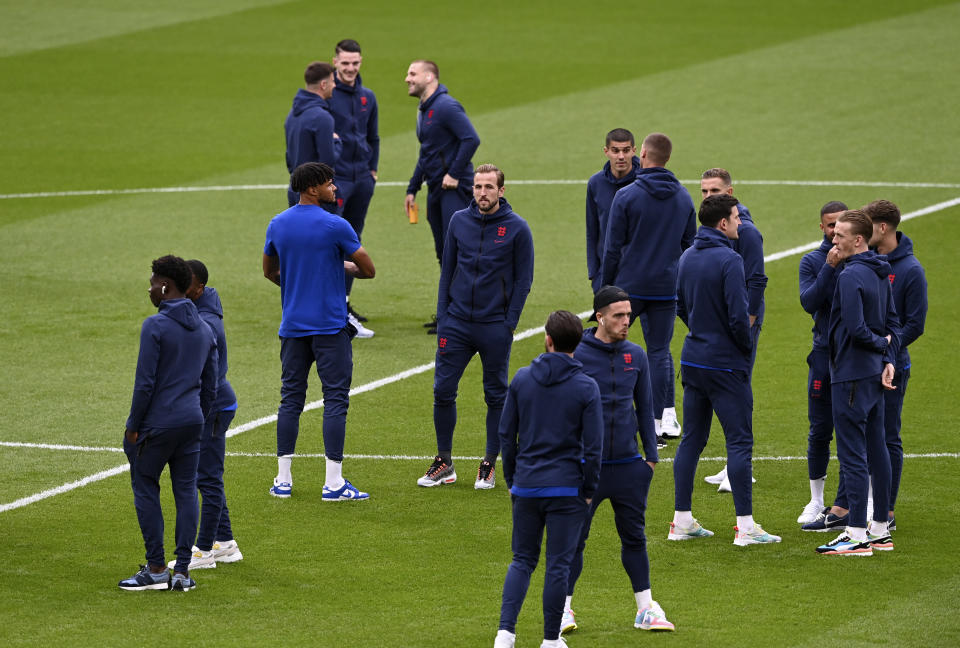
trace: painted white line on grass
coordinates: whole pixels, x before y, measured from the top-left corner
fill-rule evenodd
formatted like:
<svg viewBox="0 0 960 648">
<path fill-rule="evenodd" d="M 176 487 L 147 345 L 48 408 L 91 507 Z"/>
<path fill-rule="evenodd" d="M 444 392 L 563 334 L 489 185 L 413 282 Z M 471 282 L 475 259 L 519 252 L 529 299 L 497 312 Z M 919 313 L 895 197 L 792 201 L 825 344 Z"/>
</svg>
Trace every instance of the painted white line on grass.
<svg viewBox="0 0 960 648">
<path fill-rule="evenodd" d="M 117 447 L 93 446 L 85 446 L 41 443 L 15 442 L 0 441 L 0 446 L 4 447 L 58 450 L 85 452 L 118 452 L 122 453 L 124 449 Z"/>
<path fill-rule="evenodd" d="M 148 194 L 165 194 L 210 192 L 283 190 L 287 188 L 287 184 L 242 184 L 240 185 L 223 185 L 133 188 L 123 189 L 102 189 L 44 192 L 32 192 L 5 194 L 0 194 L 0 199 L 22 199 L 93 196 L 114 196 Z M 809 180 L 737 180 L 736 185 L 772 186 L 827 187 L 923 188 L 960 189 L 960 183 L 950 183 L 879 181 Z M 587 179 L 527 179 L 509 181 L 509 185 L 545 186 L 568 185 L 586 185 Z M 379 181 L 377 185 L 387 187 L 406 187 L 408 182 L 398 181 Z M 700 179 L 681 179 L 681 183 L 687 185 L 699 185 Z"/>
<path fill-rule="evenodd" d="M 6 504 L 0 505 L 0 513 L 40 501 L 101 480 L 128 470 L 129 465 L 125 464 L 67 484 Z M 428 371 L 434 367 L 434 363 L 430 362 L 360 386 L 351 390 L 350 395 L 360 394 Z M 901 221 L 940 211 L 960 204 L 960 197 L 920 209 L 902 216 Z M 228 431 L 226 436 L 231 437 L 241 433 L 277 421 L 277 415 L 273 414 L 248 422 Z M 814 249 L 820 245 L 820 240 L 812 243 L 764 257 L 766 263 Z M 544 326 L 524 330 L 513 337 L 516 342 L 544 332 Z M 305 411 L 321 408 L 323 403 L 322 399 L 305 405 Z M 582 318 L 588 316 L 591 311 L 585 311 L 577 315 Z M 8 442 L 0 442 L 1 446 Z"/>
</svg>

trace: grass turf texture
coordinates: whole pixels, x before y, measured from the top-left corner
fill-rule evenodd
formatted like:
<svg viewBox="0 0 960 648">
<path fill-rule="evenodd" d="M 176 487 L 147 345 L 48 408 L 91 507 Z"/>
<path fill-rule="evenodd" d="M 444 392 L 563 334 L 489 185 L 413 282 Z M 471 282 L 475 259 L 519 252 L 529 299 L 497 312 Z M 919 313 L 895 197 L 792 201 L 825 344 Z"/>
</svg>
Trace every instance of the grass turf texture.
<svg viewBox="0 0 960 648">
<path fill-rule="evenodd" d="M 327 57 L 336 39 L 352 35 L 365 47 L 364 81 L 378 93 L 384 137 L 380 178 L 404 181 L 415 160 L 414 105 L 401 82 L 408 61 L 421 55 L 437 59 L 450 92 L 464 103 L 484 142 L 474 161 L 496 161 L 511 179 L 584 179 L 601 166 L 602 135 L 613 126 L 670 133 L 676 146 L 670 168 L 686 179 L 712 165 L 727 166 L 737 179 L 957 182 L 958 127 L 947 107 L 957 104 L 955 38 L 960 12 L 957 4 L 794 3 L 789 10 L 748 3 L 591 8 L 567 2 L 476 13 L 440 7 L 431 19 L 427 44 L 422 9 L 368 2 L 351 17 L 327 21 L 311 3 L 245 3 L 225 11 L 215 2 L 133 15 L 126 3 L 98 3 L 98 12 L 70 14 L 74 34 L 61 29 L 64 4 L 50 1 L 35 9 L 48 17 L 3 45 L 1 110 L 6 126 L 0 160 L 0 193 L 153 186 L 283 182 L 281 123 L 306 61 Z M 244 562 L 194 574 L 201 586 L 185 601 L 159 593 L 133 602 L 114 583 L 132 572 L 143 551 L 125 475 L 0 515 L 1 643 L 9 645 L 70 641 L 78 646 L 128 643 L 131 632 L 174 623 L 197 643 L 276 643 L 371 646 L 422 643 L 443 635 L 451 646 L 491 644 L 509 552 L 509 506 L 502 482 L 492 494 L 470 489 L 475 461 L 459 461 L 460 485 L 426 491 L 412 485 L 428 461 L 350 460 L 345 474 L 374 497 L 363 505 L 320 506 L 322 459 L 297 459 L 295 497 L 283 503 L 265 495 L 276 461 L 267 457 L 230 457 L 226 484 Z M 145 294 L 150 259 L 170 251 L 204 260 L 225 303 L 232 381 L 241 399 L 237 424 L 275 412 L 279 388 L 278 294 L 259 274 L 259 256 L 266 222 L 286 204 L 280 191 L 0 200 L 0 226 L 9 256 L 0 271 L 0 402 L 4 403 L 0 440 L 118 446 L 130 396 L 140 321 L 152 311 Z M 960 585 L 947 522 L 958 517 L 956 458 L 907 460 L 894 553 L 856 562 L 815 557 L 813 547 L 831 536 L 800 534 L 793 521 L 807 498 L 805 462 L 757 462 L 756 519 L 785 540 L 778 547 L 732 547 L 732 503 L 699 481 L 694 512 L 718 537 L 701 544 L 665 542 L 672 501 L 670 465 L 661 465 L 655 478 L 648 516 L 654 593 L 685 639 L 719 645 L 741 644 L 747 620 L 750 640 L 801 646 L 821 641 L 820 626 L 845 602 L 840 635 L 851 646 L 882 637 L 896 644 L 955 645 L 960 639 L 955 593 Z M 431 314 L 437 273 L 426 226 L 407 226 L 400 211 L 403 187 L 378 188 L 363 240 L 378 266 L 378 279 L 356 284 L 354 300 L 378 336 L 355 344 L 355 387 L 432 360 L 434 342 L 418 325 Z M 914 369 L 904 414 L 907 452 L 956 452 L 956 258 L 944 243 L 957 239 L 958 207 L 903 224 L 929 274 L 931 307 L 926 334 L 912 349 Z M 767 315 L 755 374 L 757 455 L 805 454 L 805 366 L 810 324 L 796 300 L 796 256 L 768 265 Z M 514 186 L 506 196 L 533 227 L 537 256 L 536 280 L 519 329 L 539 326 L 554 307 L 585 311 L 591 301 L 583 263 L 582 186 Z M 831 198 L 856 206 L 879 196 L 896 201 L 906 212 L 958 196 L 959 189 L 744 186 L 736 192 L 754 214 L 770 253 L 818 239 L 816 210 Z M 351 400 L 348 453 L 423 455 L 432 454 L 431 371 Z M 631 641 L 632 604 L 607 506 L 595 524 L 574 606 L 582 627 L 570 646 L 614 646 Z M 0 448 L 0 502 L 7 502 L 122 463 L 123 455 Z M 484 413 L 478 366 L 471 365 L 462 384 L 456 453 L 480 454 Z M 541 632 L 538 571 L 518 626 L 522 645 L 535 645 Z M 230 451 L 270 454 L 274 448 L 272 425 L 232 438 Z M 319 411 L 303 418 L 299 452 L 322 453 Z M 539 335 L 514 345 L 512 371 L 530 361 L 543 344 Z M 704 456 L 724 453 L 717 428 Z M 678 354 L 685 328 L 679 323 L 673 349 Z M 173 503 L 165 496 L 171 539 Z M 704 462 L 697 478 L 720 467 Z M 4 24 L 16 9 L 1 6 Z"/>
</svg>

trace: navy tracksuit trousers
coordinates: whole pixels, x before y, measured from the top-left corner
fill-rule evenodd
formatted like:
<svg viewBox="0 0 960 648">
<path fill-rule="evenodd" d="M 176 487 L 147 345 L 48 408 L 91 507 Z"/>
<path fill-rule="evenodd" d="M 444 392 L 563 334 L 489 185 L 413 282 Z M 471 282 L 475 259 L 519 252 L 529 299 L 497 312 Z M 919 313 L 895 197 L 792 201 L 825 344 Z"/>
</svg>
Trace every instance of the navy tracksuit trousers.
<svg viewBox="0 0 960 648">
<path fill-rule="evenodd" d="M 440 323 L 437 336 L 438 343 L 435 364 L 434 399 L 434 419 L 438 451 L 446 452 L 451 451 L 454 431 L 457 419 L 456 401 L 459 382 L 469 362 L 475 354 L 479 354 L 482 365 L 484 397 L 487 406 L 486 427 L 486 454 L 494 458 L 499 453 L 500 445 L 498 428 L 508 388 L 508 373 L 513 334 L 504 322 L 484 323 L 469 322 L 447 315 Z"/>
<path fill-rule="evenodd" d="M 294 454 L 299 430 L 299 419 L 305 404 L 309 373 L 314 361 L 321 381 L 324 404 L 323 427 L 324 450 L 327 458 L 336 461 L 342 461 L 353 364 L 352 360 L 351 327 L 346 327 L 336 334 L 288 338 L 281 338 L 281 355 L 282 372 L 281 403 L 278 411 L 277 430 L 277 456 Z"/>
<path fill-rule="evenodd" d="M 168 464 L 176 511 L 175 541 L 177 546 L 175 571 L 186 574 L 192 557 L 192 548 L 197 532 L 198 508 L 196 481 L 200 442 L 203 424 L 173 428 L 157 429 L 140 429 L 137 443 L 131 444 L 124 438 L 123 448 L 129 462 L 134 502 L 145 545 L 147 563 L 152 566 L 166 566 L 163 544 L 164 534 L 164 522 L 160 499 L 160 477 L 164 467 Z"/>
<path fill-rule="evenodd" d="M 546 529 L 546 565 L 543 592 L 544 639 L 555 640 L 560 636 L 560 625 L 571 564 L 587 511 L 586 501 L 578 496 L 534 498 L 512 496 L 513 508 L 513 522 L 512 543 L 513 559 L 508 569 L 504 584 L 499 628 L 513 632 L 528 589 L 531 575 L 538 563 L 544 531 Z"/>
<path fill-rule="evenodd" d="M 903 463 L 903 450 L 901 436 L 901 417 L 904 399 L 910 375 L 910 368 L 895 371 L 893 383 L 897 390 L 890 391 L 884 390 L 884 417 L 885 441 L 890 459 L 891 471 L 889 506 L 890 511 L 894 511 L 901 478 Z"/>
<path fill-rule="evenodd" d="M 439 186 L 435 189 L 428 189 L 427 202 L 427 220 L 430 225 L 435 245 L 435 250 L 438 262 L 442 262 L 443 247 L 450 220 L 454 212 L 467 208 L 472 198 L 471 190 L 460 185 L 456 189 L 442 190 Z"/>
<path fill-rule="evenodd" d="M 808 418 L 809 422 L 808 445 L 808 473 L 810 481 L 826 477 L 830 454 L 830 446 L 833 436 L 833 418 L 831 392 L 831 382 L 829 366 L 829 351 L 812 350 L 806 359 L 809 367 L 808 378 Z"/>
<path fill-rule="evenodd" d="M 621 540 L 621 560 L 635 593 L 650 589 L 650 572 L 645 533 L 645 512 L 653 471 L 645 461 L 640 459 L 628 463 L 602 464 L 599 486 L 589 506 L 571 566 L 566 594 L 572 596 L 583 567 L 583 553 L 595 513 L 603 501 L 609 499 L 614 510 L 615 524 Z"/>
<path fill-rule="evenodd" d="M 225 540 L 233 539 L 223 480 L 226 440 L 226 433 L 236 414 L 236 409 L 216 412 L 205 423 L 201 439 L 197 475 L 197 489 L 201 496 L 200 520 L 196 544 L 198 548 L 204 551 L 210 551 L 214 542 L 218 539 Z"/>
<path fill-rule="evenodd" d="M 874 520 L 886 523 L 890 494 L 890 460 L 884 436 L 884 405 L 883 390 L 879 375 L 864 379 L 832 384 L 833 415 L 836 432 L 838 456 L 844 479 L 849 519 L 848 526 L 864 529 L 867 525 L 866 513 L 869 478 L 873 477 Z"/>
<path fill-rule="evenodd" d="M 655 419 L 660 419 L 664 408 L 675 407 L 675 383 L 673 358 L 670 352 L 670 344 L 673 336 L 676 317 L 676 299 L 658 300 L 648 300 L 631 298 L 631 326 L 638 317 L 640 320 L 649 364 L 651 381 L 653 411 Z"/>
<path fill-rule="evenodd" d="M 752 425 L 753 395 L 747 372 L 707 369 L 681 364 L 682 385 L 684 389 L 683 404 L 684 434 L 677 448 L 674 464 L 675 494 L 675 511 L 690 511 L 695 473 L 700 456 L 708 440 L 714 411 L 725 434 L 727 457 L 727 474 L 731 484 L 737 516 L 752 515 L 752 454 L 753 442 Z"/>
<path fill-rule="evenodd" d="M 362 174 L 356 181 L 338 177 L 334 180 L 337 188 L 337 213 L 350 223 L 358 238 L 362 241 L 361 236 L 364 227 L 366 215 L 375 189 L 375 181 L 370 173 Z M 346 296 L 350 295 L 354 278 L 351 274 L 345 272 L 345 280 Z"/>
</svg>

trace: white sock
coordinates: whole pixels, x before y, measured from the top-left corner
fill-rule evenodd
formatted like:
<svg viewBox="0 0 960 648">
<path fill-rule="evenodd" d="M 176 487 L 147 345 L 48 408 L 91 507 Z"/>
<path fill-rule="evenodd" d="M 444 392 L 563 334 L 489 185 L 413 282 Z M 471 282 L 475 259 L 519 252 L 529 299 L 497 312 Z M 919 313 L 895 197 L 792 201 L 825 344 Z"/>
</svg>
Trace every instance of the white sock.
<svg viewBox="0 0 960 648">
<path fill-rule="evenodd" d="M 822 508 L 824 503 L 823 500 L 825 480 L 825 476 L 818 479 L 814 479 L 810 480 L 811 501 L 818 502 Z"/>
<path fill-rule="evenodd" d="M 338 490 L 344 486 L 345 482 L 342 476 L 342 462 L 326 459 L 326 463 L 325 486 L 331 490 Z"/>
<path fill-rule="evenodd" d="M 884 522 L 870 521 L 868 525 L 868 529 L 870 530 L 870 533 L 876 536 L 880 536 L 885 535 L 888 531 L 888 523 Z"/>
<path fill-rule="evenodd" d="M 638 610 L 642 610 L 650 606 L 652 602 L 652 594 L 650 588 L 639 592 L 635 592 L 635 597 L 637 605 Z"/>
<path fill-rule="evenodd" d="M 278 470 L 277 481 L 283 483 L 288 483 L 292 485 L 292 481 L 291 466 L 293 455 L 289 453 L 289 455 L 278 456 Z"/>
<path fill-rule="evenodd" d="M 738 530 L 742 533 L 749 533 L 753 531 L 755 525 L 754 520 L 752 515 L 747 515 L 745 516 L 736 516 Z"/>
<path fill-rule="evenodd" d="M 675 421 L 676 417 L 676 407 L 667 407 L 669 408 L 664 408 L 662 418 L 668 418 L 668 413 Z"/>
<path fill-rule="evenodd" d="M 850 527 L 846 527 L 846 531 L 850 538 L 855 541 L 860 542 L 866 541 L 867 537 L 867 529 L 858 527 Z"/>
<path fill-rule="evenodd" d="M 572 600 L 572 594 L 571 596 L 567 596 L 565 599 L 564 610 L 571 610 Z"/>
<path fill-rule="evenodd" d="M 675 511 L 674 520 L 674 525 L 683 528 L 688 528 L 692 526 L 694 522 L 694 519 L 691 511 Z"/>
</svg>

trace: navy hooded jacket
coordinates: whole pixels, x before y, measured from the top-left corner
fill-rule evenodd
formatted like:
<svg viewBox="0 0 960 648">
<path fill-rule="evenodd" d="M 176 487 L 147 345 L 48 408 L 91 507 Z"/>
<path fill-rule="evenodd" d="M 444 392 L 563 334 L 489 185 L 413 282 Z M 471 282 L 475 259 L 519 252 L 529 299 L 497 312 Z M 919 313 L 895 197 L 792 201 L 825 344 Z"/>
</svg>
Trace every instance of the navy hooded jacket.
<svg viewBox="0 0 960 648">
<path fill-rule="evenodd" d="M 333 137 L 335 130 L 335 123 L 328 102 L 318 95 L 300 88 L 294 98 L 292 108 L 284 124 L 286 137 L 286 161 L 288 172 L 307 162 L 320 162 L 335 168 L 342 152 L 342 143 Z"/>
<path fill-rule="evenodd" d="M 800 301 L 803 309 L 813 317 L 813 351 L 826 353 L 829 349 L 829 323 L 832 301 L 840 268 L 832 266 L 826 263 L 827 254 L 833 246 L 832 242 L 825 236 L 819 248 L 804 255 L 800 261 L 799 274 Z"/>
<path fill-rule="evenodd" d="M 611 206 L 602 267 L 602 285 L 618 285 L 636 299 L 671 300 L 676 298 L 677 264 L 682 252 L 691 245 L 696 232 L 696 211 L 688 191 L 682 186 L 673 173 L 662 167 L 652 167 L 638 170 L 635 182 L 616 192 Z"/>
<path fill-rule="evenodd" d="M 519 369 L 509 387 L 499 426 L 503 475 L 511 494 L 522 497 L 593 496 L 598 485 L 602 451 L 603 423 L 600 394 L 596 382 L 583 372 L 581 363 L 564 353 L 544 353 L 534 359 L 530 366 Z"/>
<path fill-rule="evenodd" d="M 592 279 L 600 273 L 603 259 L 604 246 L 610 209 L 614 196 L 618 190 L 634 182 L 637 172 L 640 168 L 640 159 L 634 155 L 631 169 L 621 178 L 614 178 L 609 160 L 604 166 L 602 170 L 594 174 L 588 181 L 586 199 L 586 238 L 588 278 Z"/>
<path fill-rule="evenodd" d="M 441 320 L 448 315 L 467 321 L 484 323 L 503 322 L 512 330 L 516 327 L 533 280 L 534 262 L 534 250 L 531 232 L 525 220 L 515 213 L 505 199 L 500 198 L 498 211 L 491 215 L 482 215 L 474 199 L 467 208 L 454 213 L 451 218 L 444 245 L 438 293 L 437 315 Z"/>
<path fill-rule="evenodd" d="M 749 371 L 752 343 L 747 306 L 747 292 L 742 259 L 732 248 L 732 241 L 714 227 L 701 226 L 697 232 L 693 246 L 685 252 L 680 259 L 677 283 L 678 315 L 688 327 L 689 331 L 684 341 L 681 356 L 681 364 L 708 369 Z"/>
<path fill-rule="evenodd" d="M 375 95 L 371 90 L 363 86 L 359 73 L 353 86 L 347 85 L 335 77 L 335 87 L 329 103 L 330 110 L 334 118 L 336 132 L 342 145 L 342 152 L 335 167 L 336 178 L 354 181 L 360 179 L 370 177 L 370 173 L 378 169 L 380 142 L 378 127 L 378 108 Z"/>
<path fill-rule="evenodd" d="M 237 402 L 235 392 L 226 377 L 228 366 L 227 345 L 223 321 L 223 310 L 219 296 L 215 288 L 206 286 L 198 299 L 194 302 L 202 319 L 213 331 L 217 342 L 218 364 L 218 385 L 217 396 L 211 411 L 211 415 L 224 410 L 236 409 Z"/>
<path fill-rule="evenodd" d="M 216 397 L 218 363 L 217 344 L 213 331 L 203 322 L 195 305 L 187 298 L 162 301 L 158 308 L 158 314 L 148 317 L 141 327 L 140 344 L 131 408 L 126 424 L 128 430 L 140 432 L 148 429 L 169 428 L 203 424 Z"/>
<path fill-rule="evenodd" d="M 897 232 L 898 247 L 885 256 L 892 269 L 889 278 L 892 287 L 895 306 L 900 326 L 900 348 L 895 365 L 898 369 L 910 369 L 910 358 L 908 348 L 924 331 L 925 321 L 928 306 L 927 295 L 927 284 L 923 267 L 914 255 L 912 241 L 901 232 Z"/>
<path fill-rule="evenodd" d="M 433 94 L 419 105 L 416 132 L 421 145 L 417 163 L 406 192 L 415 195 L 425 180 L 431 192 L 439 189 L 444 175 L 448 174 L 459 180 L 461 187 L 469 190 L 473 183 L 473 168 L 471 159 L 481 141 L 460 103 L 449 95 L 446 87 L 441 83 Z"/>
<path fill-rule="evenodd" d="M 764 309 L 764 294 L 768 279 L 764 272 L 763 236 L 755 225 L 748 209 L 743 205 L 738 203 L 737 207 L 741 222 L 738 228 L 738 239 L 733 242 L 733 249 L 743 258 L 748 298 L 748 314 L 757 316 L 757 326 L 762 324 Z"/>
<path fill-rule="evenodd" d="M 871 249 L 846 259 L 837 279 L 830 317 L 829 332 L 831 381 L 835 383 L 875 377 L 881 375 L 885 363 L 895 363 L 900 344 L 900 328 L 889 278 L 891 268 L 885 257 Z M 891 334 L 890 344 L 884 337 Z"/>
<path fill-rule="evenodd" d="M 645 461 L 658 462 L 658 457 L 648 362 L 646 354 L 640 346 L 627 340 L 606 343 L 596 338 L 596 328 L 585 330 L 574 356 L 583 366 L 583 371 L 597 382 L 602 402 L 604 429 L 602 463 L 626 463 L 642 459 L 638 450 L 637 436 L 638 432 L 644 447 Z"/>
</svg>

